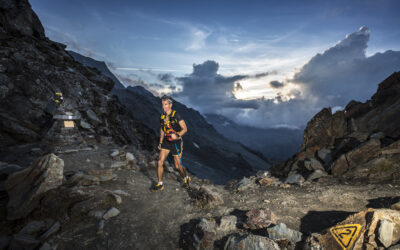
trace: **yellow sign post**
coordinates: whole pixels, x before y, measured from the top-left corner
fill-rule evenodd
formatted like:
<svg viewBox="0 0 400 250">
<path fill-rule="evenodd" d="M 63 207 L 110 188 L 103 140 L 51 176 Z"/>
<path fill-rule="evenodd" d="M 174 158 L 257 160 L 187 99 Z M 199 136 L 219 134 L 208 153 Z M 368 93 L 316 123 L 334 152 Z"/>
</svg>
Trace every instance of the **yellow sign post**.
<svg viewBox="0 0 400 250">
<path fill-rule="evenodd" d="M 343 249 L 348 250 L 346 249 L 350 249 L 357 239 L 362 227 L 360 224 L 349 224 L 345 225 L 341 225 L 334 227 L 330 228 L 330 232 Z"/>
<path fill-rule="evenodd" d="M 72 121 L 64 121 L 64 127 L 67 128 L 74 128 L 74 122 Z"/>
</svg>

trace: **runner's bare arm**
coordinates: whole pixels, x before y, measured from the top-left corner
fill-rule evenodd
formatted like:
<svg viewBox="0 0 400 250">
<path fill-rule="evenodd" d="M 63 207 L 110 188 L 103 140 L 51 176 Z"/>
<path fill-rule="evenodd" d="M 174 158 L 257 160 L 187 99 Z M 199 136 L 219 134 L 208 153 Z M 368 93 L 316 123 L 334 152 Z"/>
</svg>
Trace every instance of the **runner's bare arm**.
<svg viewBox="0 0 400 250">
<path fill-rule="evenodd" d="M 179 123 L 179 124 L 182 129 L 181 131 L 177 133 L 181 138 L 187 131 L 187 127 L 184 121 L 185 120 L 181 120 Z"/>
<path fill-rule="evenodd" d="M 164 129 L 160 128 L 160 143 L 162 143 L 165 135 L 163 130 Z"/>
</svg>

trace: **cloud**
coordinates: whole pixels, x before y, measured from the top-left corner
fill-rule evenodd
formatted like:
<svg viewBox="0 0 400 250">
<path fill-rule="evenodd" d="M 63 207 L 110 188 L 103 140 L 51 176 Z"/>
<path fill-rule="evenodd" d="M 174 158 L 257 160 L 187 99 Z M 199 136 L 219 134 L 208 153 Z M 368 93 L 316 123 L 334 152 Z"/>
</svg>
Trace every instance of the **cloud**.
<svg viewBox="0 0 400 250">
<path fill-rule="evenodd" d="M 192 73 L 186 76 L 175 78 L 182 85 L 183 89 L 181 92 L 175 93 L 172 95 L 178 99 L 188 101 L 197 109 L 205 113 L 208 112 L 216 112 L 216 110 L 230 108 L 255 109 L 259 107 L 259 102 L 255 100 L 241 100 L 236 98 L 234 94 L 237 90 L 244 89 L 238 81 L 240 80 L 258 77 L 253 75 L 241 75 L 225 76 L 218 74 L 219 64 L 213 60 L 209 60 L 197 65 L 194 63 Z M 266 76 L 270 72 L 266 72 L 261 74 Z"/>
<path fill-rule="evenodd" d="M 299 85 L 304 92 L 305 95 L 318 97 L 320 106 L 344 106 L 351 100 L 365 101 L 373 95 L 377 89 L 377 84 L 394 72 L 400 70 L 400 51 L 393 51 L 389 50 L 383 53 L 377 53 L 367 58 L 366 53 L 367 46 L 370 36 L 370 30 L 364 26 L 357 31 L 348 35 L 342 40 L 332 47 L 320 54 L 319 53 L 310 59 L 294 76 L 291 82 Z"/>
<path fill-rule="evenodd" d="M 131 86 L 141 86 L 145 88 L 149 91 L 154 95 L 158 96 L 159 94 L 159 92 L 153 88 L 152 87 L 152 84 L 150 84 L 143 80 L 139 79 L 137 79 L 138 76 L 134 74 L 125 75 L 117 74 L 114 73 L 114 74 L 118 79 L 121 82 L 126 86 L 128 87 Z M 153 86 L 153 87 L 157 87 L 155 86 Z"/>
<path fill-rule="evenodd" d="M 174 76 L 172 74 L 168 73 L 166 74 L 158 74 L 158 78 L 161 82 L 169 84 L 172 83 L 172 82 L 174 78 Z"/>
<path fill-rule="evenodd" d="M 212 33 L 193 27 L 190 30 L 190 38 L 189 45 L 184 49 L 190 51 L 199 50 L 205 47 L 206 41 L 206 40 L 209 36 Z"/>
<path fill-rule="evenodd" d="M 279 81 L 272 81 L 269 83 L 270 87 L 271 87 L 276 89 L 281 88 L 284 86 L 284 83 Z"/>
<path fill-rule="evenodd" d="M 239 83 L 241 82 L 236 82 L 234 86 L 234 92 L 236 92 L 242 90 L 243 90 L 243 88 L 241 84 Z"/>
<path fill-rule="evenodd" d="M 269 72 L 266 72 L 257 74 L 252 77 L 255 78 L 257 78 L 255 79 L 262 78 L 268 76 L 272 74 L 277 74 L 277 71 L 273 71 Z"/>
<path fill-rule="evenodd" d="M 144 68 L 128 67 L 118 67 L 120 68 L 116 68 L 116 70 L 131 71 L 144 71 L 142 72 L 151 71 L 149 72 L 154 71 L 159 71 L 174 72 L 178 70 L 170 69 L 154 68 Z"/>
<path fill-rule="evenodd" d="M 395 71 L 400 70 L 400 52 L 390 50 L 367 57 L 366 52 L 370 35 L 370 30 L 364 26 L 357 31 L 346 36 L 345 38 L 323 52 L 315 55 L 294 74 L 293 78 L 282 81 L 271 81 L 270 86 L 281 91 L 274 98 L 270 99 L 261 98 L 249 100 L 243 100 L 235 98 L 235 92 L 244 89 L 240 83 L 242 79 L 257 78 L 260 74 L 253 75 L 239 74 L 231 76 L 224 76 L 218 73 L 219 63 L 210 60 L 198 65 L 194 64 L 192 74 L 175 79 L 184 86 L 182 91 L 174 94 L 177 99 L 192 106 L 203 113 L 215 113 L 227 116 L 239 123 L 259 127 L 278 127 L 303 128 L 311 118 L 324 107 L 331 107 L 334 112 L 342 108 L 353 99 L 360 101 L 364 101 L 375 93 L 379 83 Z M 274 72 L 265 72 L 264 74 L 271 74 Z"/>
</svg>

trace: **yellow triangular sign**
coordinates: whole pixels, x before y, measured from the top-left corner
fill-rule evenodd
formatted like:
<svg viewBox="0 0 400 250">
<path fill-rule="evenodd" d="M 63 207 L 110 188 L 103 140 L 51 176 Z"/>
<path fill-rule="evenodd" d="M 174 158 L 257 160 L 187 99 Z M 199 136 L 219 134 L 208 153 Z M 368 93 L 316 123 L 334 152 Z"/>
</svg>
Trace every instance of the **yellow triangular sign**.
<svg viewBox="0 0 400 250">
<path fill-rule="evenodd" d="M 357 239 L 358 235 L 361 230 L 361 225 L 357 224 L 349 224 L 345 225 L 341 225 L 334 227 L 330 228 L 330 231 L 333 236 L 343 249 L 350 249 L 354 243 Z"/>
</svg>

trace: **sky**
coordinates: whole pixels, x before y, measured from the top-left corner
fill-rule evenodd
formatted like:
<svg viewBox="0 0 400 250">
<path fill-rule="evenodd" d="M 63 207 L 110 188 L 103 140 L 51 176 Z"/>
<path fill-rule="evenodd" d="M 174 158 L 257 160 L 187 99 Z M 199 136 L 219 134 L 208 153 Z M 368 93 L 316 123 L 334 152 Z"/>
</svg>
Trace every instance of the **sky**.
<svg viewBox="0 0 400 250">
<path fill-rule="evenodd" d="M 167 93 L 188 106 L 196 109 L 203 113 L 215 113 L 225 115 L 239 123 L 259 127 L 278 127 L 301 128 L 323 107 L 331 107 L 333 112 L 343 109 L 350 100 L 366 101 L 376 92 L 378 84 L 392 73 L 400 70 L 400 14 L 400 1 L 393 0 L 339 1 L 190 1 L 186 0 L 176 1 L 120 1 L 30 0 L 31 5 L 45 28 L 46 35 L 52 40 L 66 44 L 68 49 L 104 62 L 125 85 L 143 85 L 157 95 Z"/>
</svg>

